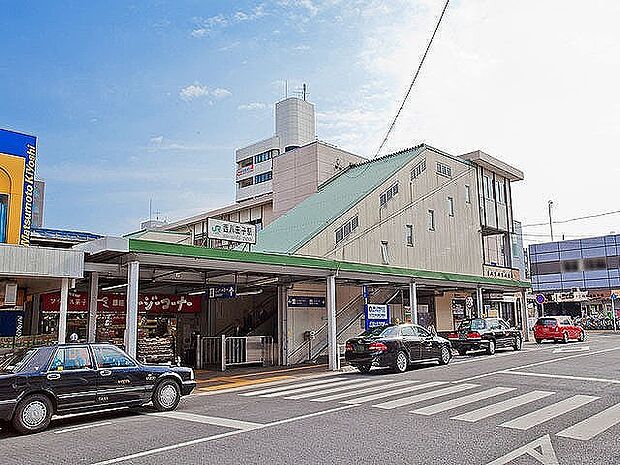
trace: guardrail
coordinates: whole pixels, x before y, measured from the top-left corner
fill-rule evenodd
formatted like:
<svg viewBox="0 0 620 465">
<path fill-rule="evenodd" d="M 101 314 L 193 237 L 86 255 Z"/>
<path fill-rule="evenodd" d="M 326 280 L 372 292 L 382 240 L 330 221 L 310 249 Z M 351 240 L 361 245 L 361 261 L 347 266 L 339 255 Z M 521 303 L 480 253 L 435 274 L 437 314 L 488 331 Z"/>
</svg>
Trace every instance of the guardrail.
<svg viewBox="0 0 620 465">
<path fill-rule="evenodd" d="M 219 366 L 223 372 L 230 366 L 237 366 L 255 364 L 272 365 L 274 361 L 274 345 L 272 336 L 260 336 L 230 337 L 223 335 L 219 337 L 202 337 L 198 336 L 196 347 L 196 367 L 201 369 L 207 366 Z"/>
</svg>

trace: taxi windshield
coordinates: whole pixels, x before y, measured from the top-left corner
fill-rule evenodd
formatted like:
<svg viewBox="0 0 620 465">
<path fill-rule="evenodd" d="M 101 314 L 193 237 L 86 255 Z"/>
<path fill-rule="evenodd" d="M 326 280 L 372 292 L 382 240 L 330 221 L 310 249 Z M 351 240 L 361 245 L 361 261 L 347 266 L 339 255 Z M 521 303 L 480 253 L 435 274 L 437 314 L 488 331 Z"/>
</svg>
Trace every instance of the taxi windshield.
<svg viewBox="0 0 620 465">
<path fill-rule="evenodd" d="M 0 355 L 0 372 L 11 373 L 15 373 L 19 371 L 24 365 L 37 351 L 37 349 L 32 349 L 28 350 L 24 349 L 19 349 L 4 355 Z"/>
</svg>

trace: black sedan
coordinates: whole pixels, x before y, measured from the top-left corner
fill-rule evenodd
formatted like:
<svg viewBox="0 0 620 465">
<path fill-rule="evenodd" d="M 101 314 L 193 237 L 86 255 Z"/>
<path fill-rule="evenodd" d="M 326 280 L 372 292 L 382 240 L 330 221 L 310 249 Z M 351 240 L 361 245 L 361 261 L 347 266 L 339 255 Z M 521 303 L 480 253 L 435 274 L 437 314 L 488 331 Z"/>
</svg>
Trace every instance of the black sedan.
<svg viewBox="0 0 620 465">
<path fill-rule="evenodd" d="M 484 350 L 490 355 L 494 355 L 497 348 L 512 348 L 517 351 L 522 349 L 522 336 L 520 330 L 510 326 L 507 322 L 500 318 L 480 318 L 465 320 L 461 323 L 456 331 L 449 334 L 448 339 L 452 342 L 452 347 L 456 349 L 459 355 L 464 355 L 470 350 Z"/>
<path fill-rule="evenodd" d="M 160 365 L 148 365 L 140 364 L 117 347 L 109 344 L 67 344 L 35 348 L 16 353 L 0 362 L 0 421 L 11 424 L 17 432 L 24 434 L 42 431 L 47 427 L 53 414 L 60 415 L 122 406 L 135 407 L 152 401 L 155 408 L 160 411 L 175 410 L 182 396 L 191 394 L 196 384 L 193 370 L 189 368 Z"/>
<path fill-rule="evenodd" d="M 359 336 L 348 340 L 346 344 L 345 358 L 347 362 L 363 373 L 369 372 L 372 366 L 390 367 L 397 373 L 406 371 L 410 364 L 432 362 L 437 362 L 442 365 L 448 364 L 452 358 L 450 341 L 433 334 L 424 328 L 416 325 L 408 324 L 402 324 L 378 327 L 370 329 Z"/>
</svg>

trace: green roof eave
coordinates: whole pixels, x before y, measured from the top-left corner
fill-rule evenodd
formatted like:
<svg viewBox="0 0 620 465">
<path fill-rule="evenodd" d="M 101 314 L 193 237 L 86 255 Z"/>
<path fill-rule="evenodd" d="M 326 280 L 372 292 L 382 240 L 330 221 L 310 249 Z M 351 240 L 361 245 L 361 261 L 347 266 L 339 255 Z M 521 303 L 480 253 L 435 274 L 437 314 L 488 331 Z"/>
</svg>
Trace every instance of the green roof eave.
<svg viewBox="0 0 620 465">
<path fill-rule="evenodd" d="M 436 280 L 454 283 L 458 282 L 479 285 L 490 285 L 524 289 L 532 287 L 529 282 L 500 279 L 464 274 L 441 272 L 371 264 L 366 264 L 333 260 L 301 256 L 211 248 L 129 238 L 129 251 L 133 253 L 143 253 L 215 260 L 224 260 L 232 262 L 299 267 L 337 272 L 349 272 L 367 274 L 379 274 L 387 277 L 391 276 L 403 278 Z"/>
</svg>

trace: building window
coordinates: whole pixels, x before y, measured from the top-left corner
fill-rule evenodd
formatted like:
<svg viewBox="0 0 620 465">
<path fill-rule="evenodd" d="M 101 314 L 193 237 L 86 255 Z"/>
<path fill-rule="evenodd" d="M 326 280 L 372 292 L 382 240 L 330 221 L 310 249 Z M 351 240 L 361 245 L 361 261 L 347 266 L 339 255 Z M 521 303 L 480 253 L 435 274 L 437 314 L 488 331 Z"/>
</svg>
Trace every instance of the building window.
<svg viewBox="0 0 620 465">
<path fill-rule="evenodd" d="M 452 217 L 454 217 L 454 199 L 451 197 L 447 197 L 448 209 L 448 215 Z"/>
<path fill-rule="evenodd" d="M 505 202 L 505 184 L 503 180 L 496 180 L 495 188 L 496 194 L 496 199 L 498 203 L 500 203 L 504 204 Z"/>
<path fill-rule="evenodd" d="M 413 225 L 409 224 L 405 226 L 406 236 L 406 245 L 410 247 L 413 247 L 414 243 L 413 232 Z"/>
<path fill-rule="evenodd" d="M 357 215 L 348 221 L 338 229 L 336 230 L 335 234 L 336 244 L 337 244 L 347 238 L 354 230 L 358 228 L 359 224 L 359 219 Z"/>
<path fill-rule="evenodd" d="M 380 206 L 382 207 L 386 205 L 394 196 L 398 194 L 398 182 L 396 182 L 393 184 L 385 191 L 380 195 Z"/>
<path fill-rule="evenodd" d="M 450 177 L 452 176 L 451 169 L 449 166 L 439 162 L 437 162 L 437 166 L 436 170 L 437 174 L 439 174 L 443 176 Z"/>
<path fill-rule="evenodd" d="M 426 161 L 425 159 L 420 162 L 412 169 L 411 174 L 411 178 L 412 180 L 418 178 L 426 169 Z"/>
<path fill-rule="evenodd" d="M 9 197 L 5 194 L 0 194 L 0 243 L 4 243 L 7 242 L 7 233 L 8 213 Z"/>
<path fill-rule="evenodd" d="M 483 175 L 483 183 L 484 197 L 487 199 L 493 200 L 494 199 L 493 190 L 493 184 L 491 179 L 487 175 Z"/>
<path fill-rule="evenodd" d="M 471 202 L 471 190 L 469 185 L 465 185 L 465 202 L 468 204 L 472 203 Z"/>
<path fill-rule="evenodd" d="M 238 188 L 242 188 L 247 187 L 253 185 L 253 178 L 251 177 L 249 178 L 247 178 L 238 182 L 237 181 L 238 187 Z"/>
<path fill-rule="evenodd" d="M 263 173 L 255 176 L 255 183 L 257 184 L 268 181 L 272 179 L 272 173 L 270 170 L 269 172 Z"/>
<path fill-rule="evenodd" d="M 389 255 L 388 242 L 386 241 L 381 241 L 381 251 L 382 263 L 385 264 L 389 264 Z"/>
<path fill-rule="evenodd" d="M 254 156 L 254 162 L 257 163 L 263 162 L 271 159 L 279 154 L 279 150 L 277 149 L 272 149 L 274 150 L 269 150 Z"/>
<path fill-rule="evenodd" d="M 428 229 L 432 231 L 436 230 L 435 229 L 435 219 L 434 210 L 428 210 Z"/>
</svg>

